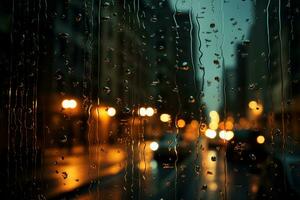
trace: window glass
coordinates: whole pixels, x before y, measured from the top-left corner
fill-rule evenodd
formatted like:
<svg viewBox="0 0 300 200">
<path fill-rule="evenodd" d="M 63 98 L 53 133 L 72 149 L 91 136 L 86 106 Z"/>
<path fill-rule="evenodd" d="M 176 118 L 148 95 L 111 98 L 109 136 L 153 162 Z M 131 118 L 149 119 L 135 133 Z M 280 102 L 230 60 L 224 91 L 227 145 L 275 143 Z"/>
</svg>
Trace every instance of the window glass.
<svg viewBox="0 0 300 200">
<path fill-rule="evenodd" d="M 300 41 L 300 0 L 125 0 L 12 0 L 0 2 L 0 74 L 1 78 L 0 147 L 1 168 L 0 173 L 2 199 L 161 199 L 300 199 L 300 143 L 300 68 Z"/>
</svg>

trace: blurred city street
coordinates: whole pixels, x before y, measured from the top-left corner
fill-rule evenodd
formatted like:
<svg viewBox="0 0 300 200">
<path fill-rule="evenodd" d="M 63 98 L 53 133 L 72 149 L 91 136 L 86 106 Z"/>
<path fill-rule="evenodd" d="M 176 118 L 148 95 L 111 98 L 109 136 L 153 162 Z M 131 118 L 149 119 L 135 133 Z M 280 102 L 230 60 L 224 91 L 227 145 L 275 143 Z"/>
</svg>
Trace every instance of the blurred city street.
<svg viewBox="0 0 300 200">
<path fill-rule="evenodd" d="M 216 148 L 203 149 L 193 153 L 180 163 L 164 162 L 157 161 L 152 159 L 152 152 L 146 149 L 144 153 L 146 158 L 142 159 L 144 155 L 139 155 L 138 151 L 135 152 L 136 158 L 125 159 L 128 153 L 132 154 L 130 147 L 127 154 L 123 149 L 114 147 L 104 146 L 100 147 L 97 156 L 96 147 L 89 149 L 93 152 L 90 156 L 82 146 L 77 146 L 69 150 L 65 149 L 52 149 L 46 152 L 45 161 L 45 167 L 43 171 L 48 193 L 47 197 L 51 199 L 99 199 L 110 199 L 114 200 L 123 199 L 194 199 L 258 199 L 257 194 L 261 177 L 258 171 L 253 169 L 248 164 L 227 162 L 224 156 L 224 149 Z M 227 184 L 225 188 L 225 180 Z"/>
<path fill-rule="evenodd" d="M 11 200 L 197 200 L 300 200 L 300 0 L 132 0 L 2 0 L 0 4 L 0 157 L 0 200 Z"/>
</svg>

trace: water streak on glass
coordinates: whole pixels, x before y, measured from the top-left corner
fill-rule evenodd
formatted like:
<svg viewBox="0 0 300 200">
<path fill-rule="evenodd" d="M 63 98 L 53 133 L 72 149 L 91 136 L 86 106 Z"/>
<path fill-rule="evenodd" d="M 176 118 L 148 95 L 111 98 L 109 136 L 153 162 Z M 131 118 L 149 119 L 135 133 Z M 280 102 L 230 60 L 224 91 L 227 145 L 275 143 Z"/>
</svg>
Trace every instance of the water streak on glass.
<svg viewBox="0 0 300 200">
<path fill-rule="evenodd" d="M 274 112 L 273 113 L 274 108 L 274 104 L 272 95 L 271 90 L 272 77 L 271 66 L 271 51 L 270 34 L 270 12 L 270 8 L 271 0 L 268 0 L 266 10 L 266 17 L 267 39 L 268 47 L 267 64 L 269 79 L 268 77 L 269 92 L 271 103 L 271 107 L 270 118 L 273 118 Z M 274 140 L 273 131 L 271 130 L 270 133 L 272 142 L 273 144 Z M 274 125 L 272 119 L 270 126 L 273 127 Z M 272 127 L 271 129 L 273 129 Z"/>
<path fill-rule="evenodd" d="M 224 9 L 224 1 L 221 1 L 221 18 L 222 16 L 221 23 L 221 35 L 222 33 L 221 40 L 220 50 L 221 54 L 222 66 L 223 74 L 222 72 L 223 78 L 223 94 L 224 108 L 223 113 L 224 111 L 224 123 L 226 123 L 227 113 L 227 108 L 226 89 L 226 79 L 225 81 L 226 74 L 226 70 L 224 54 L 224 33 L 224 14 L 225 16 Z M 223 199 L 227 200 L 227 163 L 226 156 L 225 154 L 224 161 L 224 195 Z"/>
<path fill-rule="evenodd" d="M 285 156 L 286 140 L 286 134 L 285 115 L 285 101 L 286 103 L 285 94 L 284 87 L 285 87 L 283 62 L 283 54 L 282 49 L 283 45 L 282 40 L 282 34 L 281 9 L 282 11 L 281 4 L 281 0 L 278 0 L 278 24 L 279 28 L 278 32 L 279 38 L 279 56 L 280 70 L 281 90 L 281 111 L 282 139 L 282 158 L 285 162 L 286 158 Z M 287 182 L 285 174 L 287 174 L 286 173 L 285 169 L 283 172 L 284 176 L 283 180 L 284 186 L 284 191 L 287 191 Z"/>
</svg>

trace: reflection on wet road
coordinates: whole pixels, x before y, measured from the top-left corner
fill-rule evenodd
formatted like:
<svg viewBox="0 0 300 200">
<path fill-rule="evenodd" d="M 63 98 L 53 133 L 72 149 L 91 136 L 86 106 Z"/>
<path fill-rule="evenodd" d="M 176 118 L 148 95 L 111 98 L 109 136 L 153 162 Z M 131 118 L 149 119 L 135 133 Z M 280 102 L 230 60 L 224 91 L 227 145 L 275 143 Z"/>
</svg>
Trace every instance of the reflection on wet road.
<svg viewBox="0 0 300 200">
<path fill-rule="evenodd" d="M 82 146 L 76 146 L 70 149 L 63 149 L 57 148 L 47 149 L 45 153 L 44 168 L 42 168 L 42 173 L 45 180 L 47 193 L 46 196 L 50 198 L 59 195 L 63 195 L 65 193 L 71 192 L 85 185 L 90 185 L 93 181 L 97 180 L 101 177 L 108 177 L 120 173 L 124 168 L 124 161 L 126 156 L 125 152 L 118 147 L 106 145 L 101 145 L 101 147 L 91 147 L 87 149 Z"/>
<path fill-rule="evenodd" d="M 158 160 L 154 160 L 153 153 L 149 147 L 149 142 L 144 150 L 137 147 L 136 158 L 129 157 L 127 160 L 124 174 L 115 177 L 104 185 L 100 185 L 81 192 L 76 198 L 81 200 L 92 199 L 111 199 L 115 200 L 122 199 L 165 199 L 207 199 L 211 200 L 218 199 L 257 199 L 256 194 L 258 191 L 260 178 L 258 173 L 251 169 L 251 163 L 227 162 L 225 158 L 225 153 L 224 148 L 206 148 L 203 143 L 198 149 L 198 156 L 196 149 L 184 160 L 176 164 L 171 162 L 165 162 Z M 130 165 L 133 158 L 135 166 Z M 142 156 L 145 152 L 145 157 Z M 225 182 L 227 183 L 225 188 Z"/>
</svg>

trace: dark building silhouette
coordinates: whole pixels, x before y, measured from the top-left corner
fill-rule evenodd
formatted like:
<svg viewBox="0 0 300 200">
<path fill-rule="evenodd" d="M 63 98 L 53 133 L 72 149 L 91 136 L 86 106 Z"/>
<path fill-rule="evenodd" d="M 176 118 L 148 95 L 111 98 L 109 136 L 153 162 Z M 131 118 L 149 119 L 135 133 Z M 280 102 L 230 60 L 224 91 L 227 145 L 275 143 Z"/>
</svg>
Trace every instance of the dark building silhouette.
<svg viewBox="0 0 300 200">
<path fill-rule="evenodd" d="M 248 54 L 246 69 L 246 80 L 249 85 L 247 96 L 247 100 L 256 99 L 262 102 L 264 109 L 264 117 L 270 120 L 268 124 L 270 132 L 278 128 L 283 132 L 287 133 L 294 138 L 299 139 L 299 126 L 297 120 L 299 117 L 299 86 L 299 36 L 299 1 L 294 0 L 290 1 L 281 1 L 280 7 L 277 1 L 272 1 L 267 8 L 268 1 L 258 1 L 255 7 L 255 22 L 252 27 L 250 35 L 250 44 Z"/>
</svg>

